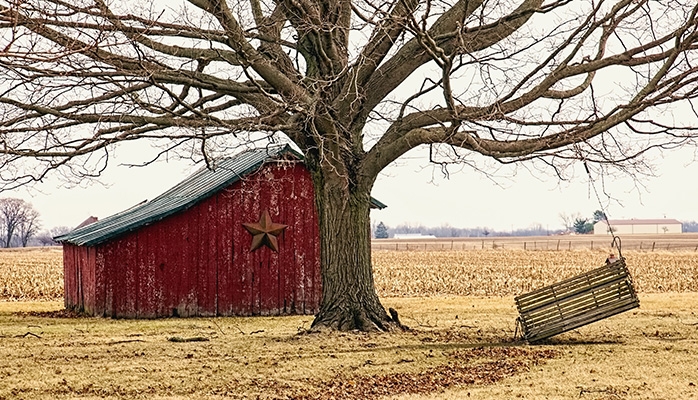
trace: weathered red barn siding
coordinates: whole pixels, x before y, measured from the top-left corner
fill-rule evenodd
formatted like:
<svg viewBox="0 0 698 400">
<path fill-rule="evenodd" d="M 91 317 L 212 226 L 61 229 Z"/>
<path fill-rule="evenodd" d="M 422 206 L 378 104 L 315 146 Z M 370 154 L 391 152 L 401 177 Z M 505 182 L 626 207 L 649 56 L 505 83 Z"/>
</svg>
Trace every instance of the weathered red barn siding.
<svg viewBox="0 0 698 400">
<path fill-rule="evenodd" d="M 66 308 L 83 309 L 89 314 L 123 317 L 151 318 L 176 315 L 181 316 L 311 314 L 317 312 L 321 293 L 319 254 L 319 237 L 312 182 L 309 174 L 301 162 L 282 161 L 270 163 L 239 181 L 185 210 L 94 247 L 64 245 Z M 279 237 L 279 253 L 265 246 L 250 253 L 251 235 L 243 228 L 242 223 L 258 222 L 263 210 L 268 210 L 273 222 L 289 225 Z"/>
<path fill-rule="evenodd" d="M 64 265 L 64 290 L 66 294 L 64 302 L 66 308 L 84 310 L 88 313 L 94 312 L 95 296 L 95 257 L 96 253 L 94 248 L 77 246 L 66 244 L 63 251 Z"/>
</svg>

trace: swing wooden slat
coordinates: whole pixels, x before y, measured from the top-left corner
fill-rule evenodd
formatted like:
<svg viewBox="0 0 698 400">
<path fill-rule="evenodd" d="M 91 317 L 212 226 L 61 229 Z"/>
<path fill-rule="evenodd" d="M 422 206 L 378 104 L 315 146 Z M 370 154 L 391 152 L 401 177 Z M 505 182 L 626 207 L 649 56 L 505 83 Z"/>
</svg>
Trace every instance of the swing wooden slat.
<svg viewBox="0 0 698 400">
<path fill-rule="evenodd" d="M 536 342 L 580 327 L 638 307 L 639 301 L 624 259 L 622 258 L 615 262 L 546 287 L 516 297 L 515 301 L 520 315 L 518 320 L 522 330 L 523 338 L 530 342 Z"/>
</svg>

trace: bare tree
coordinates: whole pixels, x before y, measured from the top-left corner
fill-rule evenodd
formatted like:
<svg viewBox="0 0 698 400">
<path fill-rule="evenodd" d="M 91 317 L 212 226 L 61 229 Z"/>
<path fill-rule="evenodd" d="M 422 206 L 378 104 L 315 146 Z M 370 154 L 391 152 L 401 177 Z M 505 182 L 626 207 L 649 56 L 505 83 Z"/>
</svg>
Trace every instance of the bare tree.
<svg viewBox="0 0 698 400">
<path fill-rule="evenodd" d="M 37 241 L 43 246 L 50 246 L 59 244 L 54 239 L 54 238 L 68 233 L 73 229 L 67 226 L 58 226 L 42 232 L 38 233 L 36 237 Z"/>
<path fill-rule="evenodd" d="M 11 247 L 15 238 L 24 248 L 28 241 L 37 231 L 39 227 L 38 213 L 31 204 L 21 199 L 15 198 L 2 198 L 0 201 L 0 225 L 2 228 L 2 236 L 1 238 L 3 247 Z"/>
<path fill-rule="evenodd" d="M 581 213 L 577 212 L 574 213 L 570 213 L 570 214 L 565 213 L 561 213 L 560 212 L 559 217 L 564 227 L 567 231 L 574 231 L 574 229 L 575 221 L 582 218 L 582 217 Z"/>
<path fill-rule="evenodd" d="M 137 2 L 97 0 L 0 0 L 0 177 L 6 188 L 40 180 L 51 170 L 78 178 L 98 176 L 117 143 L 138 140 L 156 145 L 160 155 L 178 152 L 207 162 L 243 142 L 284 133 L 303 150 L 315 184 L 316 204 L 320 219 L 323 298 L 313 326 L 341 329 L 389 329 L 396 324 L 380 303 L 374 287 L 370 258 L 369 194 L 379 172 L 409 150 L 428 144 L 430 160 L 445 167 L 455 161 L 481 169 L 483 159 L 505 164 L 525 161 L 564 177 L 570 163 L 583 159 L 594 172 L 611 163 L 630 171 L 643 167 L 648 149 L 677 147 L 694 141 L 697 114 L 691 105 L 697 94 L 698 5 L 692 0 L 601 0 L 597 1 L 539 0 L 247 0 L 190 0 L 173 8 L 158 0 Z"/>
<path fill-rule="evenodd" d="M 28 207 L 26 209 L 23 217 L 18 226 L 17 232 L 17 236 L 22 247 L 27 247 L 29 242 L 38 232 L 41 227 L 39 220 L 39 214 L 31 205 L 27 203 Z"/>
</svg>

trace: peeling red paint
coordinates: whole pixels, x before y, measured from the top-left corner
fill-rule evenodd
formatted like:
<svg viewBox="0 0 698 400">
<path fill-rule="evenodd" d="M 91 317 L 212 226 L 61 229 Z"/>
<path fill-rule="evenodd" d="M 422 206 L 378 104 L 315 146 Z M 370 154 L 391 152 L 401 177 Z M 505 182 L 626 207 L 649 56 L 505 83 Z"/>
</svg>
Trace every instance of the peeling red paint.
<svg viewBox="0 0 698 400">
<path fill-rule="evenodd" d="M 267 163 L 263 168 L 185 210 L 95 246 L 80 246 L 64 243 L 65 308 L 80 310 L 88 314 L 129 318 L 148 318 L 174 316 L 314 314 L 318 310 L 321 290 L 318 227 L 311 177 L 301 162 L 284 162 Z M 279 253 L 265 246 L 253 252 L 249 251 L 252 237 L 241 224 L 257 220 L 264 209 L 268 210 L 272 220 L 289 226 L 278 237 Z"/>
</svg>

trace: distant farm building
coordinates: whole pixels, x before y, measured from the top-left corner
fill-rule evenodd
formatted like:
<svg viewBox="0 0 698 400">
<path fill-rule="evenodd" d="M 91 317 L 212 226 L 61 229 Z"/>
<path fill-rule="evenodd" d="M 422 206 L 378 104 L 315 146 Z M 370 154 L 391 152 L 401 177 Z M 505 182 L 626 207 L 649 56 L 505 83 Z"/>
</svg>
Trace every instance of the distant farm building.
<svg viewBox="0 0 698 400">
<path fill-rule="evenodd" d="M 213 170 L 202 169 L 150 202 L 144 202 L 115 215 L 93 222 L 56 239 L 64 244 L 65 307 L 92 315 L 134 318 L 182 316 L 312 314 L 318 311 L 321 292 L 319 235 L 312 180 L 299 154 L 286 145 L 253 150 L 219 161 Z M 373 207 L 385 207 L 374 200 Z"/>
<path fill-rule="evenodd" d="M 436 238 L 436 236 L 435 235 L 427 234 L 418 234 L 404 233 L 402 234 L 394 234 L 393 238 L 396 239 L 402 239 L 406 240 L 417 239 L 429 239 Z"/>
<path fill-rule="evenodd" d="M 618 220 L 601 221 L 594 223 L 594 235 L 606 235 L 610 234 L 609 225 L 616 235 L 631 234 L 669 234 L 682 233 L 682 223 L 676 219 L 640 219 Z"/>
</svg>

